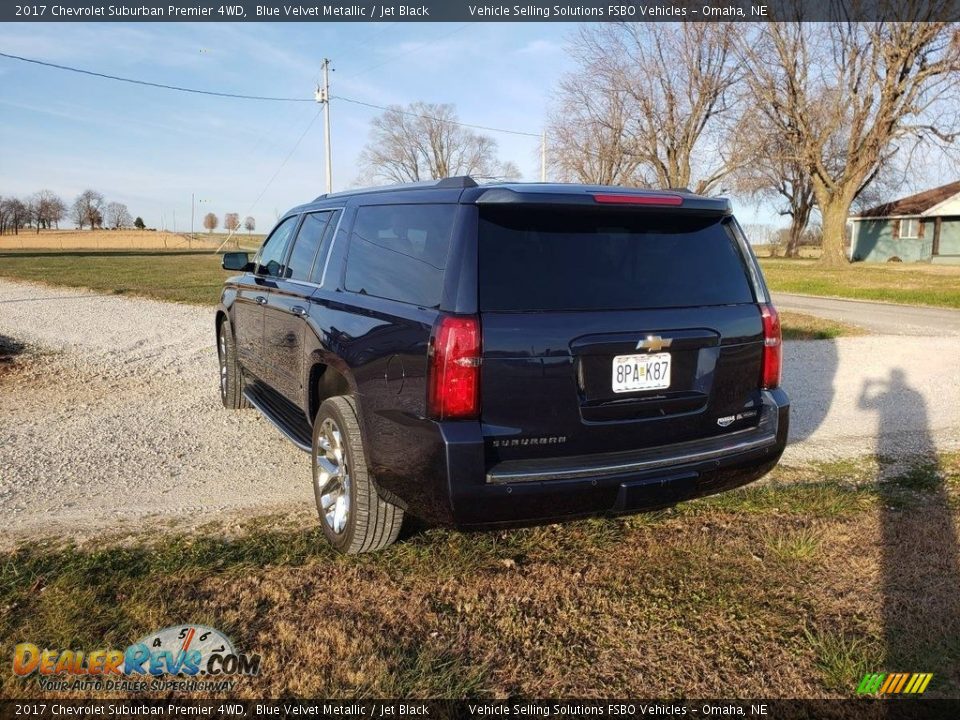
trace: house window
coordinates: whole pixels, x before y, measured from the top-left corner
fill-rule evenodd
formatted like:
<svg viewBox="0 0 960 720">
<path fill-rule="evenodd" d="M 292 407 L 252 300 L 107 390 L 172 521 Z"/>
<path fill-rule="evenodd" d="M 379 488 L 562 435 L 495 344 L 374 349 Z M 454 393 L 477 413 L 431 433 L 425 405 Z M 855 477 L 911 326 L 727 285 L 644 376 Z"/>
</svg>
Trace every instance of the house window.
<svg viewBox="0 0 960 720">
<path fill-rule="evenodd" d="M 903 218 L 900 222 L 900 237 L 907 239 L 915 239 L 919 237 L 919 218 Z"/>
</svg>

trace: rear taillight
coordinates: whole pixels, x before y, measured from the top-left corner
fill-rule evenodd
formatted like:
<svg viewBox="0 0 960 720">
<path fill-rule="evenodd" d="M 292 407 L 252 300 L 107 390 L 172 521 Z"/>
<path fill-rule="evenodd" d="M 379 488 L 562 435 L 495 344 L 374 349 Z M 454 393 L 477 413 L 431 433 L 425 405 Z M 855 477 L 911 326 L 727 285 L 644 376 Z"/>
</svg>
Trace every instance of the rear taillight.
<svg viewBox="0 0 960 720">
<path fill-rule="evenodd" d="M 440 317 L 435 327 L 433 344 L 431 348 L 428 405 L 430 415 L 437 419 L 474 419 L 479 416 L 480 402 L 479 397 L 481 346 L 480 324 L 478 318 L 471 316 L 446 316 Z"/>
<path fill-rule="evenodd" d="M 763 349 L 761 386 L 765 389 L 773 389 L 779 386 L 781 378 L 782 358 L 782 345 L 781 326 L 779 316 L 773 304 L 763 304 L 760 306 L 763 328 L 764 344 Z"/>
</svg>

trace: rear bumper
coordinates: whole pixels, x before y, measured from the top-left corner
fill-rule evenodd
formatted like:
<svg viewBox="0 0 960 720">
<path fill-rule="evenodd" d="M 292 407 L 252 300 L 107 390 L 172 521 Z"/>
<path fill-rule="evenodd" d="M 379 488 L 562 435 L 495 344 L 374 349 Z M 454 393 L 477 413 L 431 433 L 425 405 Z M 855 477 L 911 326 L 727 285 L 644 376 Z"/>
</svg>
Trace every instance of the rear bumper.
<svg viewBox="0 0 960 720">
<path fill-rule="evenodd" d="M 763 409 L 757 427 L 720 437 L 631 452 L 501 463 L 482 473 L 476 471 L 483 454 L 461 424 L 440 425 L 445 445 L 446 472 L 453 525 L 464 528 L 484 528 L 545 523 L 594 515 L 629 513 L 669 506 L 677 502 L 734 488 L 759 479 L 776 465 L 785 447 L 789 422 L 789 401 L 782 389 L 764 393 Z"/>
</svg>

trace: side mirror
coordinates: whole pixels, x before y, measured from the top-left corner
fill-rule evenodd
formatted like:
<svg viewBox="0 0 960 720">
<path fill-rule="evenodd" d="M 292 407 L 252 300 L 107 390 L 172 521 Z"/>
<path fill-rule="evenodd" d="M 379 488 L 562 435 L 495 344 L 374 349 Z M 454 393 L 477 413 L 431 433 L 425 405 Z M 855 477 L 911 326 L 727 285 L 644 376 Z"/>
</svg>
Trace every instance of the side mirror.
<svg viewBox="0 0 960 720">
<path fill-rule="evenodd" d="M 252 269 L 248 253 L 244 252 L 227 252 L 222 257 L 222 269 L 227 270 L 244 272 L 250 269 Z"/>
</svg>

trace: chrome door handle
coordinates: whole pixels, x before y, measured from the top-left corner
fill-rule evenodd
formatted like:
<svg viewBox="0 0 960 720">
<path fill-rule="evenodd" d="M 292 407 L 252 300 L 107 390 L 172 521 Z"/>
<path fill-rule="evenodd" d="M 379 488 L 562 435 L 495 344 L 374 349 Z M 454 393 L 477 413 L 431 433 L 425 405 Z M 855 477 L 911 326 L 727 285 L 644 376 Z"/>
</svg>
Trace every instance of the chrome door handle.
<svg viewBox="0 0 960 720">
<path fill-rule="evenodd" d="M 261 305 L 265 305 L 267 302 L 267 298 L 264 296 L 256 296 L 255 300 L 257 304 Z"/>
<path fill-rule="evenodd" d="M 307 311 L 305 307 L 299 306 L 292 306 L 290 309 L 293 314 L 300 316 L 307 316 Z"/>
</svg>

